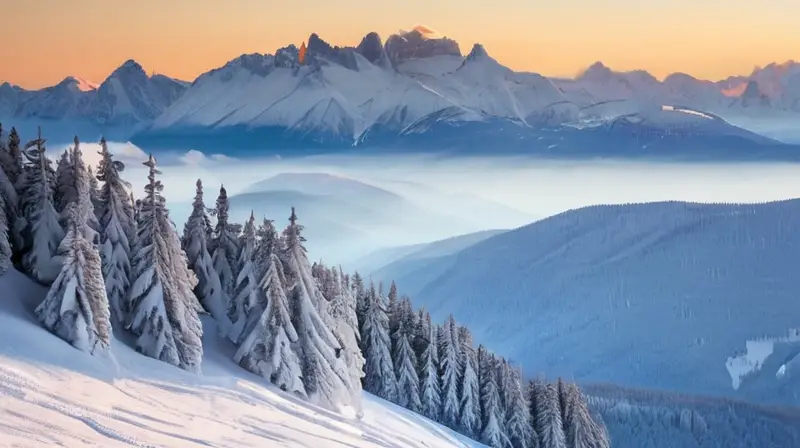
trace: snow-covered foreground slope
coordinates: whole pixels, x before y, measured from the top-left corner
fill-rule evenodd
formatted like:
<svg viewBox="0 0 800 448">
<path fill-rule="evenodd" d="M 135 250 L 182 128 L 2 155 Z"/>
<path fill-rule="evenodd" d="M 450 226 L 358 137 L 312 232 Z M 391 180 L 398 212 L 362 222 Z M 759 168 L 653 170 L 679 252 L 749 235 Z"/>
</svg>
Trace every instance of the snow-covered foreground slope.
<svg viewBox="0 0 800 448">
<path fill-rule="evenodd" d="M 365 416 L 361 422 L 348 415 L 333 414 L 287 395 L 268 385 L 261 379 L 239 368 L 231 361 L 232 347 L 217 338 L 213 323 L 206 321 L 205 352 L 202 376 L 198 377 L 137 353 L 122 341 L 114 340 L 108 356 L 92 356 L 78 351 L 40 327 L 33 317 L 32 310 L 46 292 L 13 269 L 0 278 L 0 416 L 0 445 L 20 447 L 60 446 L 217 447 L 258 447 L 275 446 L 298 447 L 477 447 L 482 446 L 428 420 L 369 395 L 364 395 Z"/>
<path fill-rule="evenodd" d="M 400 292 L 407 293 L 439 320 L 451 312 L 474 332 L 476 340 L 521 364 L 529 375 L 540 371 L 586 382 L 610 382 L 629 386 L 664 389 L 696 394 L 726 395 L 769 402 L 800 404 L 800 371 L 791 360 L 800 352 L 800 344 L 787 335 L 800 326 L 800 275 L 800 199 L 756 205 L 708 205 L 676 202 L 589 207 L 567 212 L 488 239 L 455 254 L 424 265 L 425 275 L 382 273 L 382 277 L 395 277 Z M 757 350 L 742 357 L 752 342 L 770 338 L 769 351 Z"/>
</svg>

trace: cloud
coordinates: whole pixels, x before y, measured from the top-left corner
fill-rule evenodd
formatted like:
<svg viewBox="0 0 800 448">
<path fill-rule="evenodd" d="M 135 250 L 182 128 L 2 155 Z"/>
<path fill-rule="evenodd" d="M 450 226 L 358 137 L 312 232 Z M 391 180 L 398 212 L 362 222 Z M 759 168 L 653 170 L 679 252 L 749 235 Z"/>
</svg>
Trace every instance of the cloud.
<svg viewBox="0 0 800 448">
<path fill-rule="evenodd" d="M 122 142 L 107 142 L 107 146 L 116 161 L 120 161 L 127 165 L 134 165 L 143 163 L 147 160 L 148 156 L 143 150 L 130 142 L 120 143 Z M 83 156 L 84 162 L 90 167 L 97 168 L 101 159 L 100 153 L 101 147 L 99 143 L 89 143 L 81 142 L 80 146 Z M 60 149 L 57 153 L 59 158 L 63 152 L 72 147 L 71 144 Z"/>
<path fill-rule="evenodd" d="M 180 160 L 185 164 L 195 166 L 204 165 L 215 162 L 233 162 L 239 160 L 222 154 L 211 154 L 210 156 L 206 156 L 203 152 L 196 150 L 190 150 L 180 157 Z"/>
</svg>

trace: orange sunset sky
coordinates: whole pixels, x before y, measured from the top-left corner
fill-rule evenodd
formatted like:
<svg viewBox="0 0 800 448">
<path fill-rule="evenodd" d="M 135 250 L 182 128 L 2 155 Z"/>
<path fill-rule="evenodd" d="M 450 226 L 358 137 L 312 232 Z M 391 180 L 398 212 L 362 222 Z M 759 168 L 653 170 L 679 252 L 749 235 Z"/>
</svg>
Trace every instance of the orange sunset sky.
<svg viewBox="0 0 800 448">
<path fill-rule="evenodd" d="M 377 31 L 384 39 L 393 32 L 422 24 L 458 41 L 465 54 L 475 42 L 482 43 L 493 57 L 510 68 L 546 74 L 572 76 L 598 59 L 616 70 L 645 69 L 659 77 L 678 70 L 705 79 L 718 79 L 737 74 L 747 74 L 757 65 L 800 59 L 800 0 L 783 0 L 468 0 L 336 1 L 216 0 L 2 0 L 0 35 L 0 82 L 7 81 L 28 88 L 42 88 L 73 74 L 98 83 L 125 60 L 134 58 L 148 70 L 187 80 L 245 53 L 269 53 L 290 43 L 301 44 L 313 31 L 333 45 L 356 45 L 368 31 Z"/>
</svg>

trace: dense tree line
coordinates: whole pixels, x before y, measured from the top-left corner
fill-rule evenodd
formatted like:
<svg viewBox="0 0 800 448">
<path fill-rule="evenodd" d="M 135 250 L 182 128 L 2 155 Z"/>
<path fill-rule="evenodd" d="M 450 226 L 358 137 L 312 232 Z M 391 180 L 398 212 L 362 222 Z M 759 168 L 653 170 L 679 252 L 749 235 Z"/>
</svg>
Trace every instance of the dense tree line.
<svg viewBox="0 0 800 448">
<path fill-rule="evenodd" d="M 385 297 L 382 286 L 321 263 L 310 264 L 304 245 L 303 229 L 293 208 L 282 233 L 268 218 L 258 224 L 253 213 L 243 226 L 229 221 L 227 191 L 221 186 L 213 208 L 206 207 L 202 182 L 198 179 L 192 211 L 180 237 L 169 215 L 156 160 L 151 155 L 146 162 L 148 182 L 137 200 L 121 176 L 125 166 L 114 158 L 103 139 L 96 176 L 84 162 L 79 140 L 59 157 L 55 169 L 46 155 L 46 141 L 40 136 L 21 147 L 15 129 L 6 138 L 0 128 L 0 273 L 13 264 L 50 290 L 35 312 L 43 326 L 77 348 L 92 353 L 108 349 L 113 330 L 132 333 L 138 352 L 189 371 L 199 372 L 203 355 L 201 314 L 210 314 L 220 334 L 238 346 L 233 361 L 282 389 L 334 410 L 345 404 L 360 410 L 361 388 L 494 447 L 588 448 L 609 446 L 605 428 L 591 417 L 580 390 L 574 384 L 531 382 L 525 387 L 521 371 L 481 346 L 475 347 L 470 331 L 450 317 L 441 325 L 434 324 L 425 309 L 414 310 L 408 297 L 399 297 L 394 282 Z"/>
</svg>

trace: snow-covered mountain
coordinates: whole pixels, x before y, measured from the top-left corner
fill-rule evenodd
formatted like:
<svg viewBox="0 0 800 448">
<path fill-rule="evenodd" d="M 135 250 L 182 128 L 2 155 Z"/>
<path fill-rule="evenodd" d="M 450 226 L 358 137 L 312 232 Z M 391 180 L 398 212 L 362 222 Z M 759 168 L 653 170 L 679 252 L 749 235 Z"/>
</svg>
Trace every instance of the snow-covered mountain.
<svg viewBox="0 0 800 448">
<path fill-rule="evenodd" d="M 661 82 L 646 71 L 638 70 L 626 72 L 615 71 L 600 62 L 595 63 L 574 79 L 552 79 L 569 99 L 585 108 L 594 104 L 612 101 L 623 101 L 654 105 L 668 105 L 690 107 L 721 115 L 725 118 L 746 114 L 757 115 L 785 112 L 794 114 L 800 111 L 800 65 L 792 60 L 782 64 L 773 63 L 763 68 L 756 68 L 749 76 L 733 76 L 717 82 L 700 80 L 683 73 L 672 73 Z"/>
<path fill-rule="evenodd" d="M 297 63 L 297 48 L 293 46 L 282 48 L 274 55 L 246 55 L 199 77 L 182 97 L 159 117 L 141 139 L 185 134 L 237 132 L 259 133 L 274 130 L 285 138 L 308 138 L 319 142 L 336 141 L 351 144 L 363 135 L 379 132 L 399 133 L 447 110 L 457 113 L 459 121 L 481 121 L 494 116 L 520 123 L 560 122 L 573 117 L 577 109 L 563 106 L 565 98 L 546 77 L 530 73 L 515 73 L 490 57 L 482 46 L 476 44 L 467 56 L 462 56 L 456 43 L 446 38 L 426 38 L 417 30 L 393 36 L 383 46 L 375 33 L 368 34 L 357 48 L 332 47 L 313 33 L 309 39 L 306 63 Z"/>
<path fill-rule="evenodd" d="M 736 76 L 717 82 L 699 80 L 680 72 L 659 80 L 644 70 L 617 72 L 598 61 L 574 79 L 547 78 L 535 73 L 516 72 L 495 61 L 481 44 L 475 44 L 465 56 L 457 42 L 420 27 L 391 35 L 384 44 L 376 32 L 368 33 L 356 46 L 334 47 L 316 34 L 309 35 L 305 62 L 298 62 L 298 48 L 292 44 L 271 54 L 245 54 L 198 77 L 191 85 L 160 75 L 148 76 L 137 62 L 127 61 L 99 86 L 72 77 L 55 86 L 37 91 L 27 91 L 9 86 L 0 87 L 0 116 L 22 120 L 79 121 L 101 126 L 127 126 L 138 144 L 159 149 L 220 149 L 243 150 L 369 147 L 415 147 L 422 136 L 429 146 L 462 148 L 469 142 L 485 151 L 493 137 L 499 136 L 496 147 L 535 152 L 540 129 L 559 129 L 562 125 L 611 120 L 666 105 L 712 113 L 737 126 L 779 137 L 800 117 L 800 64 L 789 62 L 757 69 L 747 76 Z M 563 137 L 586 148 L 586 139 L 568 133 Z"/>
<path fill-rule="evenodd" d="M 5 84 L 0 87 L 0 115 L 19 120 L 83 122 L 103 126 L 133 126 L 151 121 L 176 100 L 188 88 L 188 84 L 162 75 L 147 75 L 141 65 L 129 59 L 113 72 L 106 80 L 98 84 L 76 77 L 70 76 L 54 86 L 34 91 L 29 91 Z"/>
<path fill-rule="evenodd" d="M 416 414 L 364 393 L 364 416 L 360 421 L 350 415 L 333 413 L 282 392 L 267 381 L 242 369 L 232 359 L 233 345 L 218 337 L 213 319 L 205 318 L 203 376 L 197 376 L 141 355 L 127 344 L 124 335 L 117 333 L 106 356 L 93 356 L 76 350 L 41 327 L 31 311 L 47 292 L 13 269 L 0 276 L 0 288 L 4 292 L 0 308 L 0 405 L 6 415 L 4 424 L 0 426 L 0 445 L 22 447 L 59 446 L 216 447 L 255 447 L 274 446 L 313 447 L 330 446 L 414 448 L 484 447 L 479 444 Z"/>
<path fill-rule="evenodd" d="M 676 202 L 589 207 L 567 212 L 487 239 L 452 255 L 421 262 L 418 272 L 405 266 L 397 273 L 381 272 L 378 280 L 396 280 L 399 289 L 429 309 L 436 319 L 451 312 L 472 328 L 477 339 L 526 367 L 529 373 L 541 370 L 550 375 L 562 375 L 583 382 L 604 382 L 701 394 L 725 395 L 773 403 L 800 404 L 798 362 L 791 362 L 800 352 L 800 337 L 792 336 L 800 326 L 800 308 L 797 303 L 800 280 L 795 271 L 800 259 L 800 199 L 755 205 L 707 205 Z"/>
</svg>

